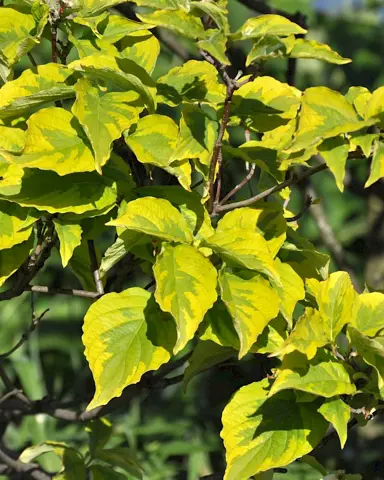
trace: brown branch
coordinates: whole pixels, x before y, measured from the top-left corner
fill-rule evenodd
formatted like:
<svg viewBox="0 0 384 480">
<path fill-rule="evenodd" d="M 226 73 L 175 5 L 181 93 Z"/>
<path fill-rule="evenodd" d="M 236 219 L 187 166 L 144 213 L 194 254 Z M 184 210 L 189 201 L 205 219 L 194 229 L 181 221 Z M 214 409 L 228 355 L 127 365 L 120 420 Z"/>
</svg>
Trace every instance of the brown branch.
<svg viewBox="0 0 384 480">
<path fill-rule="evenodd" d="M 23 476 L 21 477 L 26 479 L 41 480 L 49 480 L 53 477 L 43 471 L 38 464 L 32 463 L 25 463 L 10 456 L 10 454 L 5 452 L 4 449 L 0 448 L 0 463 L 5 465 L 11 470 Z"/>
<path fill-rule="evenodd" d="M 305 204 L 303 210 L 296 215 L 292 217 L 286 218 L 286 222 L 295 222 L 301 218 L 309 209 L 311 206 L 313 202 L 313 198 L 309 195 L 306 196 Z"/>
<path fill-rule="evenodd" d="M 58 295 L 56 294 L 62 295 L 79 296 L 79 297 L 95 299 L 100 297 L 100 293 L 90 291 L 75 289 L 57 288 L 53 288 L 46 286 L 30 285 L 25 288 L 26 292 L 27 291 L 50 294 L 51 295 Z"/>
<path fill-rule="evenodd" d="M 219 206 L 220 206 L 224 204 L 232 197 L 244 186 L 251 180 L 254 175 L 256 168 L 256 164 L 253 164 L 249 172 L 244 179 L 229 192 L 221 201 L 218 205 Z"/>
<path fill-rule="evenodd" d="M 104 289 L 102 281 L 100 277 L 100 273 L 97 258 L 94 244 L 93 240 L 88 240 L 88 248 L 91 264 L 91 271 L 93 275 L 96 287 L 97 292 L 100 296 L 104 294 Z"/>
</svg>

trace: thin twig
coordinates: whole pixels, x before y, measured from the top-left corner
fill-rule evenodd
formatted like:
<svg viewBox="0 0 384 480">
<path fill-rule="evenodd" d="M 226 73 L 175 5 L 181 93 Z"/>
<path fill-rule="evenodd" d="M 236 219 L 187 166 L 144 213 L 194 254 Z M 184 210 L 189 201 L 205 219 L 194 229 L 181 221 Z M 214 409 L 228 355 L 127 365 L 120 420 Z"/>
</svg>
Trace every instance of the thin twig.
<svg viewBox="0 0 384 480">
<path fill-rule="evenodd" d="M 26 291 L 41 293 L 45 293 L 51 295 L 55 295 L 59 294 L 63 295 L 76 296 L 94 299 L 100 297 L 100 293 L 90 291 L 75 289 L 57 288 L 53 288 L 46 286 L 33 285 L 33 286 L 30 285 L 25 288 Z"/>
<path fill-rule="evenodd" d="M 301 218 L 309 209 L 311 206 L 313 202 L 313 200 L 311 196 L 309 195 L 307 195 L 304 207 L 301 212 L 300 212 L 296 215 L 292 217 L 286 218 L 286 222 L 295 222 Z"/>
<path fill-rule="evenodd" d="M 50 309 L 46 309 L 39 317 L 35 318 L 33 318 L 30 325 L 28 331 L 24 332 L 22 336 L 15 346 L 11 348 L 8 352 L 1 354 L 0 355 L 0 359 L 4 359 L 11 355 L 13 353 L 25 343 L 28 339 L 30 335 L 36 328 L 45 315 L 49 310 Z"/>
<path fill-rule="evenodd" d="M 256 164 L 253 164 L 249 172 L 244 179 L 229 192 L 221 201 L 218 205 L 219 206 L 224 204 L 232 197 L 244 186 L 251 180 L 254 175 L 256 168 Z"/>
<path fill-rule="evenodd" d="M 37 71 L 37 68 L 38 66 L 31 52 L 29 51 L 27 54 L 28 57 L 35 71 Z"/>
<path fill-rule="evenodd" d="M 6 465 L 13 471 L 23 476 L 21 477 L 26 479 L 41 480 L 49 480 L 53 477 L 43 471 L 38 464 L 32 463 L 25 463 L 12 457 L 8 454 L 2 449 L 0 449 L 0 463 Z"/>
<path fill-rule="evenodd" d="M 97 292 L 100 296 L 104 294 L 104 289 L 102 281 L 100 277 L 100 273 L 97 258 L 94 244 L 93 240 L 88 240 L 88 248 L 91 264 L 91 271 L 93 275 L 96 287 Z"/>
</svg>

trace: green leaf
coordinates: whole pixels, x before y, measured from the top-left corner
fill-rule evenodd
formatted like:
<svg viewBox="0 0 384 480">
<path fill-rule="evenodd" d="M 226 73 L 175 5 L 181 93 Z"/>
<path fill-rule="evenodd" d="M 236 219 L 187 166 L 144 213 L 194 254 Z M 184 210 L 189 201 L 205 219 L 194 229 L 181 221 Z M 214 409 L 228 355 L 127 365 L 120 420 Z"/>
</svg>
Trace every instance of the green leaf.
<svg viewBox="0 0 384 480">
<path fill-rule="evenodd" d="M 368 336 L 376 336 L 384 327 L 384 293 L 374 292 L 372 293 L 364 293 L 358 296 L 354 308 L 354 314 L 352 317 L 352 325 L 362 333 Z"/>
<path fill-rule="evenodd" d="M 268 247 L 268 244 L 262 235 L 255 231 L 245 230 L 241 228 L 233 228 L 226 230 L 219 230 L 212 236 L 202 242 L 203 245 L 211 248 L 218 253 L 227 261 L 265 274 L 270 277 L 278 284 L 280 284 L 279 275 Z"/>
<path fill-rule="evenodd" d="M 156 62 L 160 53 L 160 43 L 154 35 L 147 30 L 140 30 L 142 31 L 133 32 L 129 35 L 125 36 L 120 42 L 120 57 L 129 59 L 139 65 L 151 74 L 156 66 Z M 139 25 L 144 25 L 140 23 Z"/>
<path fill-rule="evenodd" d="M 126 142 L 141 163 L 147 163 L 164 168 L 172 163 L 172 155 L 175 149 L 178 135 L 178 128 L 176 124 L 169 116 L 154 114 L 143 117 L 138 121 L 136 130 L 133 133 L 125 135 Z"/>
<path fill-rule="evenodd" d="M 227 47 L 227 37 L 220 31 L 212 30 L 212 34 L 205 39 L 204 40 L 200 40 L 197 44 L 200 50 L 203 50 L 209 53 L 220 62 L 226 65 L 230 65 L 230 61 L 228 59 L 226 55 Z"/>
<path fill-rule="evenodd" d="M 378 375 L 378 386 L 382 396 L 383 396 L 384 382 L 384 345 L 375 339 L 371 339 L 354 328 L 349 325 L 348 331 L 351 341 L 351 343 L 358 353 L 367 364 L 372 366 L 376 371 Z"/>
<path fill-rule="evenodd" d="M 294 353 L 284 359 L 283 365 L 277 377 L 270 390 L 270 395 L 273 395 L 280 391 L 288 389 L 293 389 L 328 398 L 338 395 L 350 395 L 355 393 L 356 389 L 351 382 L 349 374 L 344 365 L 335 359 L 327 352 L 321 351 L 308 363 L 302 354 Z"/>
<path fill-rule="evenodd" d="M 139 463 L 133 450 L 129 448 L 125 447 L 117 447 L 103 450 L 98 450 L 95 456 L 97 459 L 110 464 L 115 467 L 121 468 L 131 475 L 135 478 L 142 479 L 143 477 L 143 472 L 142 468 Z"/>
<path fill-rule="evenodd" d="M 85 290 L 94 292 L 96 288 L 92 267 L 90 259 L 89 250 L 87 240 L 83 237 L 81 242 L 79 246 L 75 248 L 71 257 L 69 261 L 69 265 L 71 269 L 75 275 L 78 279 L 83 289 Z M 96 253 L 96 257 L 99 265 L 100 261 L 100 254 L 99 249 L 95 246 Z M 106 282 L 103 282 L 104 287 Z"/>
<path fill-rule="evenodd" d="M 0 250 L 0 287 L 4 284 L 7 279 L 16 271 L 27 258 L 33 245 L 33 235 L 28 240 L 24 242 L 14 246 L 9 249 Z"/>
<path fill-rule="evenodd" d="M 97 449 L 102 449 L 106 444 L 109 440 L 113 432 L 112 429 L 112 425 L 107 419 L 102 417 L 94 419 L 87 423 L 85 429 L 89 436 L 89 451 L 93 457 Z"/>
<path fill-rule="evenodd" d="M 90 465 L 89 470 L 91 472 L 92 476 L 92 480 L 126 480 L 127 478 L 125 474 L 119 473 L 112 468 L 97 464 L 92 464 L 94 465 Z"/>
<path fill-rule="evenodd" d="M 205 31 L 199 16 L 182 10 L 175 10 L 171 11 L 167 10 L 158 10 L 148 14 L 137 13 L 137 17 L 142 21 L 156 26 L 166 28 L 186 37 L 194 39 L 203 39 L 205 36 Z"/>
<path fill-rule="evenodd" d="M 299 319 L 290 335 L 275 355 L 283 355 L 288 354 L 296 350 L 306 355 L 309 360 L 313 359 L 317 353 L 317 349 L 327 344 L 329 341 L 325 331 L 325 321 L 318 310 L 310 308 L 306 308 L 304 314 Z"/>
<path fill-rule="evenodd" d="M 339 397 L 327 399 L 319 409 L 318 411 L 323 415 L 325 419 L 333 425 L 338 434 L 340 440 L 341 448 L 343 449 L 345 445 L 347 438 L 347 428 L 350 417 L 350 407 L 341 400 Z"/>
<path fill-rule="evenodd" d="M 80 246 L 82 234 L 82 229 L 79 224 L 71 223 L 63 223 L 58 219 L 54 219 L 55 230 L 56 230 L 60 243 L 60 254 L 62 262 L 63 268 L 65 268 L 71 258 L 76 247 Z"/>
<path fill-rule="evenodd" d="M 168 200 L 150 197 L 140 198 L 128 203 L 127 209 L 125 214 L 117 219 L 110 222 L 106 225 L 123 227 L 157 237 L 170 241 L 186 243 L 191 243 L 192 239 L 192 234 L 186 221 L 182 215 Z"/>
<path fill-rule="evenodd" d="M 247 56 L 246 63 L 247 66 L 254 62 L 258 62 L 267 60 L 273 58 L 277 58 L 289 55 L 290 52 L 294 44 L 295 40 L 294 36 L 292 35 L 286 38 L 282 38 L 274 35 L 267 35 L 261 37 L 257 39 L 253 45 L 251 50 Z"/>
<path fill-rule="evenodd" d="M 77 11 L 80 16 L 91 16 L 96 15 L 103 11 L 121 3 L 125 0 L 72 0 L 70 5 L 73 10 Z"/>
<path fill-rule="evenodd" d="M 158 94 L 158 102 L 167 104 L 171 106 L 176 106 L 182 102 L 193 103 L 210 103 L 217 104 L 223 102 L 225 97 L 225 87 L 218 82 L 218 73 L 214 66 L 204 61 L 189 60 L 181 66 L 172 68 L 167 74 L 159 78 L 157 82 Z"/>
<path fill-rule="evenodd" d="M 186 245 L 178 245 L 174 247 L 165 243 L 153 269 L 156 282 L 155 298 L 163 311 L 171 313 L 177 325 L 177 341 L 174 348 L 174 354 L 178 353 L 194 335 L 205 314 L 213 305 L 217 297 L 216 289 L 217 277 L 217 272 L 210 262 L 194 247 Z"/>
<path fill-rule="evenodd" d="M 143 289 L 134 287 L 119 293 L 108 293 L 91 305 L 84 319 L 83 333 L 83 341 L 85 348 L 85 355 L 89 363 L 96 386 L 95 396 L 86 409 L 89 410 L 105 404 L 115 397 L 119 397 L 126 386 L 139 382 L 143 374 L 152 370 L 156 370 L 170 358 L 175 339 L 174 325 L 171 320 L 162 315 L 151 298 L 151 294 Z"/>
<path fill-rule="evenodd" d="M 112 142 L 121 136 L 122 132 L 127 129 L 134 123 L 136 123 L 141 109 L 135 108 L 134 102 L 132 102 L 132 95 L 121 93 L 109 93 L 102 95 L 100 89 L 94 86 L 86 79 L 80 79 L 75 86 L 76 94 L 76 100 L 72 108 L 72 111 L 79 121 L 84 129 L 91 144 L 95 155 L 95 166 L 97 171 L 101 174 L 101 167 L 107 162 L 110 157 L 112 148 Z"/>
<path fill-rule="evenodd" d="M 380 122 L 382 128 L 384 124 L 384 85 L 375 90 L 372 94 L 372 96 L 366 105 L 365 118 L 379 118 Z"/>
<path fill-rule="evenodd" d="M 190 0 L 134 0 L 134 3 L 140 6 L 146 6 L 151 7 L 157 9 L 172 10 L 176 10 L 181 9 L 189 12 L 189 6 Z"/>
<path fill-rule="evenodd" d="M 36 217 L 30 209 L 25 209 L 14 203 L 0 200 L 0 250 L 8 249 L 29 239 Z"/>
<path fill-rule="evenodd" d="M 26 169 L 22 181 L 22 185 L 19 193 L 5 198 L 22 206 L 28 206 L 47 211 L 50 213 L 63 213 L 70 212 L 78 214 L 86 212 L 98 211 L 103 210 L 114 205 L 116 200 L 116 193 L 112 184 L 102 177 L 95 173 L 77 173 L 60 177 L 59 175 L 51 171 L 43 171 L 36 169 Z"/>
<path fill-rule="evenodd" d="M 48 64 L 38 67 L 38 74 L 34 74 L 31 70 L 26 70 L 15 80 L 8 82 L 0 88 L 0 119 L 9 118 L 29 113 L 33 107 L 41 106 L 45 103 L 74 97 L 75 93 L 72 86 L 67 86 L 64 82 L 73 72 L 68 69 L 64 69 L 63 66 L 56 64 Z"/>
<path fill-rule="evenodd" d="M 299 38 L 295 42 L 291 51 L 290 52 L 290 56 L 294 58 L 316 59 L 339 65 L 343 65 L 351 62 L 352 60 L 341 56 L 336 52 L 331 49 L 328 45 L 312 40 L 303 39 Z"/>
<path fill-rule="evenodd" d="M 241 26 L 239 30 L 232 35 L 232 38 L 238 40 L 244 40 L 250 38 L 258 38 L 267 35 L 288 36 L 294 34 L 304 34 L 308 32 L 301 27 L 282 16 L 270 14 L 271 15 L 263 15 L 249 19 Z"/>
<path fill-rule="evenodd" d="M 126 92 L 133 91 L 139 94 L 142 100 L 147 107 L 150 113 L 154 112 L 156 108 L 156 104 L 155 100 L 156 90 L 154 82 L 147 72 L 141 66 L 126 58 L 115 58 L 105 55 L 94 55 L 77 60 L 71 63 L 68 67 L 78 71 L 83 72 L 93 78 L 108 82 L 118 91 Z"/>
<path fill-rule="evenodd" d="M 237 209 L 227 213 L 218 223 L 217 232 L 229 231 L 234 228 L 239 228 L 248 231 L 254 231 L 263 235 L 266 241 L 272 256 L 275 257 L 285 240 L 287 225 L 283 215 L 283 211 L 280 205 L 272 202 L 264 205 L 261 209 L 256 207 L 252 208 L 246 207 Z"/>
<path fill-rule="evenodd" d="M 384 142 L 378 141 L 375 143 L 370 175 L 366 183 L 365 184 L 365 188 L 367 188 L 380 179 L 384 177 Z"/>
<path fill-rule="evenodd" d="M 184 372 L 183 389 L 186 390 L 191 379 L 197 375 L 223 362 L 236 355 L 236 351 L 229 347 L 224 347 L 210 340 L 205 340 L 207 341 L 200 340 L 194 349 L 187 367 Z"/>
<path fill-rule="evenodd" d="M 223 347 L 231 347 L 236 350 L 240 349 L 239 337 L 234 327 L 232 318 L 230 315 L 228 310 L 223 302 L 219 300 L 213 306 L 206 314 L 200 329 L 200 339 L 205 341 L 210 340 Z"/>
<path fill-rule="evenodd" d="M 246 355 L 259 336 L 270 321 L 277 316 L 279 309 L 279 301 L 278 296 L 274 289 L 270 286 L 269 282 L 259 275 L 247 276 L 244 278 L 238 274 L 234 274 L 222 269 L 219 278 L 219 282 L 221 293 L 221 297 L 233 319 L 234 325 L 240 340 L 240 344 L 239 359 Z"/>
<path fill-rule="evenodd" d="M 144 234 L 131 230 L 127 230 L 121 234 L 121 235 L 105 252 L 101 261 L 100 268 L 100 275 L 102 279 L 110 269 L 115 265 L 129 252 L 137 245 L 145 243 L 148 239 Z"/>
<path fill-rule="evenodd" d="M 351 321 L 354 305 L 357 295 L 353 287 L 348 273 L 344 272 L 336 272 L 331 274 L 327 280 L 320 283 L 320 287 L 316 297 L 320 313 L 325 320 L 325 332 L 331 342 L 335 341 L 336 337 L 343 327 L 343 326 Z"/>
<path fill-rule="evenodd" d="M 18 153 L 22 151 L 24 147 L 25 143 L 25 132 L 18 128 L 13 128 L 0 125 L 0 150 L 5 150 L 12 153 Z"/>
<path fill-rule="evenodd" d="M 40 110 L 31 116 L 27 122 L 28 126 L 26 137 L 25 147 L 20 157 L 14 157 L 14 161 L 23 167 L 34 168 L 53 171 L 60 175 L 65 175 L 78 172 L 87 172 L 95 170 L 95 164 L 92 152 L 78 122 L 72 114 L 63 108 L 50 107 Z"/>
<path fill-rule="evenodd" d="M 24 174 L 24 170 L 19 166 L 5 159 L 0 150 L 0 195 L 14 195 L 20 192 L 22 180 Z"/>
<path fill-rule="evenodd" d="M 252 346 L 251 351 L 252 353 L 269 354 L 269 355 L 278 352 L 281 348 L 287 336 L 286 327 L 286 323 L 284 319 L 280 316 L 270 322 L 258 338 L 256 343 Z"/>
<path fill-rule="evenodd" d="M 326 87 L 313 87 L 306 89 L 302 97 L 302 104 L 299 116 L 298 128 L 295 138 L 293 142 L 286 151 L 290 153 L 298 151 L 320 142 L 320 140 L 337 136 L 344 133 L 353 132 L 361 129 L 366 126 L 373 123 L 373 121 L 361 121 L 358 116 L 353 107 L 341 94 Z M 328 101 L 324 104 L 324 98 Z"/>
<path fill-rule="evenodd" d="M 275 264 L 283 287 L 277 287 L 277 292 L 280 298 L 280 310 L 287 322 L 289 326 L 292 326 L 292 318 L 294 310 L 298 301 L 303 300 L 305 296 L 304 282 L 289 264 L 281 262 L 279 259 L 275 259 Z"/>
<path fill-rule="evenodd" d="M 348 143 L 342 136 L 338 136 L 333 138 L 327 139 L 319 146 L 319 152 L 323 157 L 326 163 L 330 170 L 333 174 L 335 178 L 337 186 L 342 193 L 344 190 L 344 181 L 346 161 L 347 161 L 349 151 L 349 147 Z"/>
<path fill-rule="evenodd" d="M 102 22 L 100 31 L 94 32 L 104 40 L 108 42 L 113 44 L 121 40 L 125 37 L 134 33 L 146 30 L 146 35 L 148 35 L 148 29 L 152 28 L 153 25 L 135 21 L 124 17 L 125 16 L 113 15 L 110 14 L 105 17 L 107 19 Z M 89 17 L 87 20 L 90 21 Z"/>
<path fill-rule="evenodd" d="M 260 472 L 290 464 L 295 460 L 312 451 L 325 434 L 328 424 L 318 412 L 316 403 L 297 403 L 293 392 L 282 392 L 272 397 L 268 397 L 268 379 L 263 380 L 243 387 L 237 391 L 225 408 L 222 417 L 223 429 L 221 433 L 226 451 L 226 458 L 227 466 L 224 480 L 238 480 L 248 478 Z"/>
<path fill-rule="evenodd" d="M 190 4 L 192 8 L 192 12 L 198 14 L 196 16 L 207 15 L 213 19 L 215 23 L 219 30 L 226 34 L 230 34 L 230 29 L 228 21 L 228 13 L 227 9 L 219 5 L 212 3 L 206 2 L 192 1 Z"/>
</svg>

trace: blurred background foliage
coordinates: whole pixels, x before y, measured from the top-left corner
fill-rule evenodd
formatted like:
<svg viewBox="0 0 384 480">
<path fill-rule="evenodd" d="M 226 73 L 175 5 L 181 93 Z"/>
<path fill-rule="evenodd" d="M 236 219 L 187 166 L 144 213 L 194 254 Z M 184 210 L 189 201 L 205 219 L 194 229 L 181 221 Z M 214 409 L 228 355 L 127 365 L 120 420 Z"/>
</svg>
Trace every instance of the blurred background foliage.
<svg viewBox="0 0 384 480">
<path fill-rule="evenodd" d="M 233 392 L 241 386 L 265 376 L 265 368 L 259 357 L 252 355 L 237 363 L 227 362 L 195 378 L 184 393 L 180 384 L 149 393 L 143 391 L 128 404 L 125 410 L 110 416 L 115 431 L 109 446 L 130 446 L 137 450 L 148 480 L 194 480 L 224 469 L 223 449 L 219 435 L 221 411 Z M 81 339 L 82 318 L 89 305 L 89 300 L 73 297 L 55 297 L 25 293 L 21 296 L 0 304 L 0 352 L 6 351 L 14 345 L 28 326 L 33 312 L 40 314 L 46 307 L 51 309 L 28 341 L 10 357 L 8 365 L 10 374 L 32 400 L 50 395 L 74 408 L 85 408 L 78 399 L 91 397 L 93 382 L 83 355 Z M 310 60 L 298 60 L 296 84 L 301 89 L 316 85 L 326 85 L 345 94 L 350 86 L 359 85 L 372 89 L 384 84 L 384 2 L 380 0 L 270 0 L 267 5 L 293 14 L 299 11 L 308 17 L 309 37 L 326 43 L 342 55 L 354 59 L 352 64 L 340 67 Z M 365 191 L 361 188 L 368 175 L 368 168 L 356 165 L 347 176 L 345 194 L 339 192 L 332 177 L 327 173 L 315 176 L 313 182 L 331 227 L 359 281 L 379 290 L 384 290 L 384 188 L 382 182 Z M 384 426 L 379 417 L 364 427 L 351 429 L 345 449 L 341 452 L 337 438 L 315 452 L 317 457 L 329 469 L 345 469 L 350 473 L 361 473 L 366 480 L 384 480 Z M 62 441 L 82 449 L 88 440 L 83 425 L 63 423 L 44 414 L 25 418 L 7 427 L 3 441 L 12 449 L 19 450 L 46 440 Z M 54 255 L 34 283 L 59 287 L 82 288 L 69 268 L 62 270 L 58 255 Z M 318 480 L 322 476 L 304 463 L 296 462 L 287 473 L 275 474 L 275 480 Z M 300 221 L 301 232 L 321 250 L 327 251 L 315 220 L 308 211 Z M 229 0 L 230 20 L 234 30 L 256 13 L 235 0 Z M 163 48 L 154 74 L 158 77 L 184 61 L 170 49 Z M 286 61 L 272 61 L 265 66 L 265 72 L 285 82 Z M 229 186 L 244 176 L 243 167 L 228 163 L 224 180 Z M 43 40 L 40 48 L 34 55 L 38 63 L 49 62 L 50 45 L 48 40 Z M 302 191 L 292 193 L 290 208 L 294 213 L 301 210 L 304 201 Z M 51 471 L 58 467 L 56 458 L 48 452 L 41 460 L 43 467 Z M 99 239 L 100 250 L 105 250 L 114 240 L 106 236 Z M 195 55 L 188 42 L 177 39 L 189 55 Z M 250 46 L 244 41 L 240 46 L 240 58 L 248 53 Z M 30 66 L 26 57 L 19 65 L 16 75 Z M 238 197 L 250 195 L 245 188 Z M 142 274 L 138 281 L 145 283 L 147 279 Z M 249 187 L 257 191 L 257 182 Z M 133 280 L 130 273 L 127 287 Z M 131 478 L 125 473 L 121 478 Z"/>
</svg>

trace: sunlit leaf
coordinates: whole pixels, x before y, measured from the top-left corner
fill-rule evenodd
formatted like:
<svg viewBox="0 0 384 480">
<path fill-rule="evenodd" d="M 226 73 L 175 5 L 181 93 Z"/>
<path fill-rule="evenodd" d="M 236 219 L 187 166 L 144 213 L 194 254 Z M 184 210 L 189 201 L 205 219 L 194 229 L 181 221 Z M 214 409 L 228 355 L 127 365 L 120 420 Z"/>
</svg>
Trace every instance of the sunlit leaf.
<svg viewBox="0 0 384 480">
<path fill-rule="evenodd" d="M 7 279 L 16 271 L 27 258 L 33 245 L 33 237 L 31 236 L 28 240 L 24 242 L 14 246 L 10 249 L 0 250 L 0 287 L 4 284 Z"/>
<path fill-rule="evenodd" d="M 74 252 L 75 248 L 79 246 L 81 242 L 82 230 L 81 226 L 77 224 L 66 223 L 62 223 L 59 219 L 54 219 L 55 230 L 57 233 L 60 243 L 60 254 L 62 262 L 63 267 L 66 267 Z"/>
<path fill-rule="evenodd" d="M 310 40 L 298 38 L 295 42 L 291 51 L 290 52 L 290 56 L 294 58 L 316 59 L 339 65 L 350 63 L 352 60 L 348 58 L 344 58 L 336 52 L 331 49 L 328 45 L 320 43 L 314 40 Z"/>
<path fill-rule="evenodd" d="M 340 440 L 341 448 L 344 448 L 347 438 L 347 430 L 348 422 L 350 418 L 350 407 L 341 400 L 339 397 L 327 399 L 319 409 L 318 411 L 324 416 L 324 418 L 332 424 L 337 432 Z"/>
<path fill-rule="evenodd" d="M 366 189 L 367 188 L 374 183 L 380 179 L 384 177 L 384 142 L 379 141 L 375 142 L 373 157 L 371 167 L 370 176 L 365 184 Z"/>
<path fill-rule="evenodd" d="M 364 293 L 358 296 L 354 308 L 354 313 L 352 317 L 352 324 L 362 333 L 368 336 L 376 336 L 384 327 L 384 293 L 373 292 L 371 293 Z"/>
<path fill-rule="evenodd" d="M 205 31 L 199 16 L 183 10 L 175 10 L 171 11 L 167 10 L 158 10 L 148 14 L 138 13 L 137 16 L 141 21 L 160 27 L 166 28 L 177 33 L 192 39 L 201 39 L 205 37 Z"/>
<path fill-rule="evenodd" d="M 271 15 L 262 15 L 258 17 L 254 17 L 249 19 L 242 25 L 238 31 L 233 34 L 233 39 L 239 39 L 244 40 L 250 38 L 255 38 L 267 35 L 287 36 L 293 34 L 303 34 L 307 32 L 306 30 L 284 17 L 277 15 L 269 14 Z"/>
<path fill-rule="evenodd" d="M 14 203 L 0 200 L 0 250 L 8 249 L 29 239 L 36 218 L 31 209 L 25 209 Z"/>
</svg>

